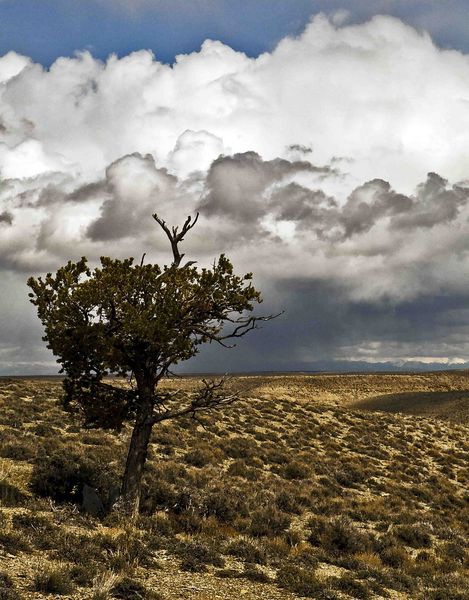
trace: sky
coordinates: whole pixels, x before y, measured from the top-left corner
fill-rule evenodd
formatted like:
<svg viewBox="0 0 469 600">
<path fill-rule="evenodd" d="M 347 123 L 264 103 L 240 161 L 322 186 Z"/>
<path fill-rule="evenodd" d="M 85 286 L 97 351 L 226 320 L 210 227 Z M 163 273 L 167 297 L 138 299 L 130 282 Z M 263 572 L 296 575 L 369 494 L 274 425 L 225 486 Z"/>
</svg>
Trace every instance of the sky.
<svg viewBox="0 0 469 600">
<path fill-rule="evenodd" d="M 181 224 L 189 214 L 201 213 L 199 223 L 184 242 L 184 252 L 203 266 L 225 251 L 239 272 L 251 271 L 264 299 L 262 313 L 286 312 L 242 340 L 233 351 L 210 346 L 184 368 L 189 371 L 243 371 L 420 369 L 469 367 L 469 21 L 466 1 L 337 1 L 122 0 L 0 0 L 0 375 L 54 373 L 58 368 L 42 340 L 41 324 L 28 300 L 26 280 L 86 255 L 94 265 L 102 254 L 119 257 L 147 255 L 147 261 L 169 262 L 169 247 L 150 215 L 157 211 L 168 223 Z"/>
</svg>

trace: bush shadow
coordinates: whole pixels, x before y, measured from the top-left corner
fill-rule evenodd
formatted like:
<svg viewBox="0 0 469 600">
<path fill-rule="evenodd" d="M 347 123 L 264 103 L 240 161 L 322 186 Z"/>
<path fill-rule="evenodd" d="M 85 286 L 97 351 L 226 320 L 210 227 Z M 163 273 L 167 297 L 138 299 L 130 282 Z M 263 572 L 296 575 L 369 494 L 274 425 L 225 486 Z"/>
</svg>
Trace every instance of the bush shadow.
<svg viewBox="0 0 469 600">
<path fill-rule="evenodd" d="M 469 419 L 469 390 L 457 391 L 433 392 L 426 391 L 418 392 L 408 392 L 394 393 L 376 396 L 353 403 L 353 409 L 385 412 L 394 413 L 402 413 L 411 415 L 426 416 L 445 418 L 461 422 L 467 422 Z"/>
</svg>

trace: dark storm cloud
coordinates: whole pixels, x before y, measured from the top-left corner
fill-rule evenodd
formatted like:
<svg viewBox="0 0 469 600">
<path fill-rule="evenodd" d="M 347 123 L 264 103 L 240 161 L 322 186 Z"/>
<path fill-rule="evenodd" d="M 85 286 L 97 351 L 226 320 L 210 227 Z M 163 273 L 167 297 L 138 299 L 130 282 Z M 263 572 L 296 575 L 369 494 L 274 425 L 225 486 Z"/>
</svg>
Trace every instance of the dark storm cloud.
<svg viewBox="0 0 469 600">
<path fill-rule="evenodd" d="M 10 212 L 6 211 L 2 211 L 4 212 L 0 213 L 0 224 L 4 223 L 2 224 L 12 225 L 13 221 L 13 216 Z"/>
<path fill-rule="evenodd" d="M 343 237 L 348 238 L 356 234 L 364 233 L 370 230 L 377 221 L 386 216 L 409 212 L 412 208 L 413 203 L 411 199 L 392 190 L 389 183 L 380 179 L 374 179 L 355 189 L 350 195 L 339 216 L 339 221 L 343 228 Z"/>
<path fill-rule="evenodd" d="M 469 187 L 464 187 L 459 185 L 455 185 L 448 189 L 448 182 L 436 173 L 429 173 L 426 181 L 418 186 L 416 196 L 412 203 L 412 207 L 408 214 L 396 217 L 392 222 L 391 227 L 397 229 L 430 228 L 441 223 L 447 223 L 457 218 L 460 209 L 468 203 L 469 197 Z"/>
<path fill-rule="evenodd" d="M 80 187 L 76 189 L 68 195 L 68 201 L 73 202 L 85 202 L 91 199 L 102 197 L 105 193 L 105 184 L 102 182 L 93 182 Z"/>
<path fill-rule="evenodd" d="M 331 173 L 330 167 L 317 167 L 306 161 L 290 161 L 278 158 L 266 162 L 255 152 L 250 151 L 226 157 L 220 157 L 212 163 L 206 179 L 206 193 L 200 205 L 201 210 L 209 214 L 220 214 L 235 218 L 240 221 L 250 222 L 263 216 L 266 211 L 266 201 L 264 194 L 269 187 L 289 176 L 293 176 L 301 172 L 326 175 Z"/>
<path fill-rule="evenodd" d="M 255 151 L 220 157 L 213 161 L 206 175 L 201 174 L 184 179 L 171 174 L 164 168 L 157 167 L 153 156 L 134 153 L 114 161 L 106 168 L 104 178 L 77 186 L 72 180 L 49 177 L 43 182 L 33 179 L 26 190 L 12 180 L 2 184 L 0 191 L 7 201 L 0 222 L 11 226 L 13 234 L 2 251 L 2 264 L 30 266 L 37 256 L 30 252 L 31 246 L 44 254 L 38 256 L 52 260 L 54 255 L 66 257 L 68 244 L 78 252 L 81 244 L 85 254 L 101 253 L 105 243 L 125 241 L 136 246 L 156 229 L 150 214 L 157 211 L 169 221 L 179 222 L 182 213 L 193 213 L 200 208 L 203 241 L 199 240 L 199 251 L 213 253 L 238 247 L 241 239 L 245 245 L 261 240 L 272 246 L 272 257 L 294 242 L 297 251 L 339 256 L 344 252 L 351 257 L 385 254 L 395 257 L 402 235 L 458 221 L 464 228 L 469 210 L 469 187 L 464 184 L 452 185 L 433 172 L 417 187 L 414 195 L 400 194 L 384 179 L 374 179 L 358 186 L 342 199 L 329 191 L 341 183 L 342 174 L 329 166 L 317 166 L 306 160 L 297 161 L 284 159 L 264 160 Z M 454 239 L 443 251 L 442 256 L 463 252 L 468 244 L 463 236 Z M 20 233 L 29 221 L 13 220 L 13 211 L 19 210 L 42 216 L 31 221 L 29 233 Z M 428 241 L 418 238 L 416 243 L 427 253 Z M 377 241 L 384 231 L 388 241 L 380 245 Z M 65 223 L 73 235 L 61 233 Z M 342 278 L 340 271 L 333 277 Z"/>
<path fill-rule="evenodd" d="M 366 369 L 382 361 L 382 370 L 397 366 L 405 368 L 406 357 L 416 357 L 412 368 L 427 364 L 432 367 L 441 363 L 442 356 L 455 361 L 469 352 L 469 294 L 441 295 L 424 295 L 410 302 L 393 303 L 352 302 L 344 286 L 332 282 L 291 279 L 286 287 L 284 283 L 264 287 L 265 304 L 261 307 L 265 313 L 286 309 L 285 314 L 266 325 L 254 335 L 242 341 L 236 349 L 224 352 L 214 347 L 205 348 L 198 357 L 183 369 L 204 371 L 227 368 L 233 371 L 249 370 L 249 364 L 258 364 L 258 357 L 263 355 L 262 370 L 328 370 L 356 368 Z"/>
<path fill-rule="evenodd" d="M 57 204 L 63 205 L 68 202 L 73 203 L 84 203 L 96 199 L 101 199 L 105 198 L 108 192 L 107 186 L 105 181 L 98 181 L 79 186 L 69 193 L 61 189 L 56 185 L 49 185 L 42 190 L 35 205 L 38 207 L 45 207 Z"/>
<path fill-rule="evenodd" d="M 332 242 L 343 241 L 367 233 L 382 220 L 390 230 L 408 230 L 433 227 L 456 219 L 461 208 L 468 204 L 469 188 L 462 185 L 448 186 L 448 181 L 434 173 L 429 173 L 425 182 L 418 185 L 415 195 L 404 195 L 394 190 L 389 182 L 382 179 L 374 179 L 355 188 L 342 204 L 338 200 L 321 189 L 321 179 L 341 175 L 329 167 L 317 167 L 306 161 L 289 161 L 282 159 L 264 161 L 254 151 L 217 159 L 212 163 L 205 181 L 205 193 L 199 207 L 205 216 L 223 215 L 244 226 L 243 235 L 261 235 L 263 231 L 261 221 L 270 214 L 276 221 L 289 221 L 295 224 L 297 231 L 312 231 L 320 239 Z M 297 174 L 308 173 L 319 176 L 316 190 L 292 180 Z"/>
<path fill-rule="evenodd" d="M 318 189 L 312 190 L 293 182 L 274 190 L 268 208 L 273 211 L 277 220 L 294 222 L 298 231 L 313 231 L 320 240 L 332 239 L 339 234 L 338 229 L 340 211 L 336 200 L 328 195 L 322 190 Z"/>
</svg>

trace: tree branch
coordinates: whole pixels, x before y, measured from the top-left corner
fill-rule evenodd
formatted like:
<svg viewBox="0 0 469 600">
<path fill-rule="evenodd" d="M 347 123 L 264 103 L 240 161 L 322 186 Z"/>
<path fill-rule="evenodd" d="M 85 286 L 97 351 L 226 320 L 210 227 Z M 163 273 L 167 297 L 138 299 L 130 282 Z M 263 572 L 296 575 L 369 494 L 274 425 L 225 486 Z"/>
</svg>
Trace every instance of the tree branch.
<svg viewBox="0 0 469 600">
<path fill-rule="evenodd" d="M 199 389 L 188 406 L 164 412 L 153 416 L 152 421 L 153 425 L 162 421 L 180 417 L 185 415 L 189 415 L 196 419 L 197 413 L 208 410 L 231 404 L 239 398 L 239 394 L 235 393 L 226 395 L 222 391 L 228 378 L 225 377 L 218 381 L 209 381 L 202 379 L 203 387 Z"/>
<path fill-rule="evenodd" d="M 264 322 L 269 321 L 282 315 L 284 311 L 281 312 L 274 315 L 260 316 L 241 317 L 238 319 L 230 319 L 226 317 L 223 319 L 236 325 L 236 327 L 229 333 L 222 335 L 211 333 L 203 329 L 195 329 L 195 332 L 202 336 L 207 337 L 210 341 L 214 341 L 227 348 L 233 348 L 237 344 L 225 344 L 224 341 L 229 339 L 242 337 L 250 331 L 254 329 L 259 329 L 258 322 Z"/>
<path fill-rule="evenodd" d="M 185 256 L 179 252 L 178 244 L 183 241 L 184 237 L 190 229 L 192 229 L 198 221 L 199 214 L 198 211 L 194 219 L 189 215 L 184 223 L 180 232 L 178 232 L 178 227 L 173 226 L 170 230 L 165 221 L 159 217 L 156 213 L 152 215 L 155 221 L 159 224 L 166 234 L 170 242 L 173 254 L 173 261 L 172 266 L 179 267 L 183 257 Z M 185 264 L 183 268 L 193 265 L 195 261 L 190 261 Z"/>
</svg>

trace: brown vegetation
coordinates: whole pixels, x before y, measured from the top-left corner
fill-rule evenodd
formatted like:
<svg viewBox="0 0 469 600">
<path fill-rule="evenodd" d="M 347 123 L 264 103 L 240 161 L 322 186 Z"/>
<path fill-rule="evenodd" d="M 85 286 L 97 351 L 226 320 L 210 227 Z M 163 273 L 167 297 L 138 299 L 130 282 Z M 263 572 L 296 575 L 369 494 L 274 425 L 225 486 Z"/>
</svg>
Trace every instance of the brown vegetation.
<svg viewBox="0 0 469 600">
<path fill-rule="evenodd" d="M 99 600 L 128 598 L 213 600 L 241 596 L 248 599 L 347 598 L 394 598 L 462 600 L 468 593 L 468 440 L 465 402 L 456 416 L 449 414 L 448 394 L 462 400 L 468 375 L 443 373 L 431 375 L 347 375 L 240 377 L 236 382 L 246 395 L 220 420 L 217 415 L 206 415 L 203 426 L 189 418 L 164 424 L 154 430 L 142 501 L 142 516 L 134 528 L 109 509 L 124 465 L 129 430 L 118 433 L 83 429 L 59 408 L 60 381 L 0 379 L 0 600 L 35 599 L 56 597 Z M 392 395 L 430 394 L 432 390 L 444 396 L 439 419 L 396 413 L 392 410 Z M 103 515 L 94 517 L 81 510 L 84 483 L 96 489 L 103 503 Z M 196 379 L 184 378 L 164 385 L 191 388 Z M 379 396 L 386 396 L 386 412 L 370 411 Z M 398 405 L 403 412 L 419 409 L 426 414 L 426 404 Z"/>
</svg>

